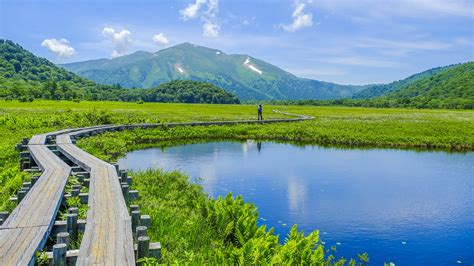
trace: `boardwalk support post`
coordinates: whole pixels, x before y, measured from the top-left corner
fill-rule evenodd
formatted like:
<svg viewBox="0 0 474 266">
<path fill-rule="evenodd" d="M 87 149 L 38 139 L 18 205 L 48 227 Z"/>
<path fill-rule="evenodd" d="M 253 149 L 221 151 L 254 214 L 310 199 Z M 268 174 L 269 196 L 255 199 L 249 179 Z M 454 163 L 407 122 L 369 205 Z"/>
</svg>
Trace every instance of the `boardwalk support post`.
<svg viewBox="0 0 474 266">
<path fill-rule="evenodd" d="M 138 238 L 144 236 L 148 236 L 147 231 L 147 227 L 145 226 L 137 226 L 136 229 L 136 237 Z"/>
<path fill-rule="evenodd" d="M 136 229 L 139 225 L 140 227 L 140 218 L 141 212 L 137 210 L 138 211 L 132 211 L 131 214 L 132 230 L 132 232 L 136 232 Z"/>
<path fill-rule="evenodd" d="M 38 181 L 39 177 L 40 176 L 35 176 L 37 175 L 31 177 L 31 184 L 32 186 Z"/>
<path fill-rule="evenodd" d="M 26 190 L 23 189 L 19 191 L 17 195 L 17 203 L 19 204 L 26 195 L 27 191 L 26 193 Z"/>
<path fill-rule="evenodd" d="M 129 187 L 127 183 L 122 183 L 122 191 L 125 202 L 128 207 L 129 204 Z"/>
<path fill-rule="evenodd" d="M 78 215 L 78 208 L 76 207 L 70 207 L 69 209 L 68 207 L 68 211 L 70 214 L 74 214 Z"/>
<path fill-rule="evenodd" d="M 55 244 L 53 247 L 53 265 L 58 266 L 66 266 L 66 262 L 67 246 L 65 243 L 60 243 L 62 244 Z"/>
<path fill-rule="evenodd" d="M 140 220 L 140 225 L 143 226 L 147 226 L 145 227 L 149 228 L 151 224 L 151 220 L 149 215 L 141 215 Z"/>
<path fill-rule="evenodd" d="M 57 234 L 57 244 L 59 244 L 63 243 L 67 245 L 69 242 L 69 233 L 67 232 L 61 232 Z"/>
<path fill-rule="evenodd" d="M 149 255 L 149 246 L 150 238 L 147 236 L 142 236 L 138 238 L 138 245 L 137 256 L 137 260 L 148 257 Z M 144 265 L 144 263 L 138 263 L 138 265 Z"/>
<path fill-rule="evenodd" d="M 71 240 L 73 241 L 77 240 L 78 231 L 77 218 L 78 217 L 77 214 L 71 213 L 69 214 L 67 214 L 67 232 L 69 233 L 70 237 Z"/>
<path fill-rule="evenodd" d="M 130 213 L 132 213 L 134 211 L 138 211 L 139 210 L 139 206 L 137 205 L 130 205 Z"/>
<path fill-rule="evenodd" d="M 74 197 L 75 197 L 79 196 L 80 192 L 80 190 L 78 189 L 72 189 L 71 192 L 71 196 Z"/>
<path fill-rule="evenodd" d="M 119 174 L 120 176 L 119 164 L 117 163 L 113 163 L 114 166 L 116 170 L 118 176 Z"/>
<path fill-rule="evenodd" d="M 125 170 L 121 170 L 121 175 L 120 173 L 121 179 L 121 183 L 125 183 L 124 182 L 128 184 L 127 182 L 128 172 Z"/>
</svg>

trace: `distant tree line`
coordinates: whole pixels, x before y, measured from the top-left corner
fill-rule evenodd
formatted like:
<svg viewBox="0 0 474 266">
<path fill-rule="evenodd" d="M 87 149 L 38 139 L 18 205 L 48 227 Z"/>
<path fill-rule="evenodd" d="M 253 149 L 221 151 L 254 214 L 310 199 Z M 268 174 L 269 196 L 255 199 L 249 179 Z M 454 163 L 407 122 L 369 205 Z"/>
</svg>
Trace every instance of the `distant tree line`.
<svg viewBox="0 0 474 266">
<path fill-rule="evenodd" d="M 408 108 L 431 109 L 474 109 L 474 100 L 470 99 L 447 99 L 447 100 L 427 98 L 412 98 L 414 99 L 406 98 L 399 99 L 379 98 L 372 99 L 363 99 L 359 100 L 355 99 L 345 99 L 323 100 L 280 100 L 264 101 L 268 104 L 283 105 L 300 105 L 323 106 L 337 106 L 360 107 L 387 108 Z"/>
</svg>

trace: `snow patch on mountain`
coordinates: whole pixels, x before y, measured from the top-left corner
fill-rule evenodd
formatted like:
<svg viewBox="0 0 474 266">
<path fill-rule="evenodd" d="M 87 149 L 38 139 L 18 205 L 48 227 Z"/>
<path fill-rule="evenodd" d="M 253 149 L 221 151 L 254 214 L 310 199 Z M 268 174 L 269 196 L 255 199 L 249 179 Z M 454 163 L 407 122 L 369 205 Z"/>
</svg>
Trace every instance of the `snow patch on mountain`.
<svg viewBox="0 0 474 266">
<path fill-rule="evenodd" d="M 243 65 L 247 67 L 253 71 L 261 75 L 262 75 L 263 72 L 255 66 L 256 65 L 251 64 L 250 58 L 248 56 L 247 58 L 243 64 Z"/>
<path fill-rule="evenodd" d="M 179 66 L 176 65 L 175 68 L 180 74 L 184 74 L 185 73 L 184 69 Z"/>
</svg>

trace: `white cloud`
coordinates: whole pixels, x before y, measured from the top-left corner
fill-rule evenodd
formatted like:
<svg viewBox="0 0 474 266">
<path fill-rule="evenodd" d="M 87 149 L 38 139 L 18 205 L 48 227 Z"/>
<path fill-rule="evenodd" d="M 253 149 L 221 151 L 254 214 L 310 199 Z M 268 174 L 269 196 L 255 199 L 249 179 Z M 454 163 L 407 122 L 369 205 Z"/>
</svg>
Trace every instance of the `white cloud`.
<svg viewBox="0 0 474 266">
<path fill-rule="evenodd" d="M 59 40 L 57 40 L 53 38 L 54 39 L 45 39 L 42 43 L 41 45 L 46 48 L 60 58 L 69 58 L 75 55 L 76 53 L 75 49 L 70 46 L 68 41 L 67 40 L 63 38 Z"/>
<path fill-rule="evenodd" d="M 210 21 L 208 21 L 204 23 L 203 28 L 203 36 L 208 37 L 217 37 L 219 34 L 220 26 L 217 24 Z"/>
<path fill-rule="evenodd" d="M 292 23 L 288 25 L 282 25 L 283 29 L 287 31 L 292 32 L 296 31 L 304 27 L 309 27 L 313 25 L 312 17 L 312 13 L 303 11 L 305 10 L 306 4 L 307 3 L 298 1 L 295 4 L 295 8 L 292 15 L 293 19 Z"/>
<path fill-rule="evenodd" d="M 180 10 L 181 18 L 186 21 L 187 20 L 196 18 L 199 16 L 202 22 L 203 36 L 205 37 L 209 37 L 213 38 L 219 36 L 220 30 L 220 26 L 217 21 L 217 17 L 219 0 L 195 0 L 195 2 L 190 4 L 184 9 Z M 206 4 L 207 10 L 200 12 L 201 8 Z"/>
<path fill-rule="evenodd" d="M 160 34 L 155 34 L 153 37 L 153 42 L 160 45 L 165 45 L 170 43 L 170 42 L 167 37 L 165 37 L 164 33 L 158 33 Z"/>
<path fill-rule="evenodd" d="M 114 50 L 112 53 L 112 57 L 115 57 L 125 55 L 132 42 L 130 37 L 131 33 L 131 32 L 125 29 L 124 29 L 119 32 L 112 28 L 106 27 L 105 27 L 102 32 L 103 36 L 104 36 L 113 42 L 114 46 Z"/>
<path fill-rule="evenodd" d="M 185 20 L 196 18 L 199 10 L 205 3 L 206 5 L 207 0 L 197 0 L 195 1 L 197 2 L 188 4 L 188 5 L 185 9 L 181 10 L 180 11 L 181 17 L 184 21 Z"/>
</svg>

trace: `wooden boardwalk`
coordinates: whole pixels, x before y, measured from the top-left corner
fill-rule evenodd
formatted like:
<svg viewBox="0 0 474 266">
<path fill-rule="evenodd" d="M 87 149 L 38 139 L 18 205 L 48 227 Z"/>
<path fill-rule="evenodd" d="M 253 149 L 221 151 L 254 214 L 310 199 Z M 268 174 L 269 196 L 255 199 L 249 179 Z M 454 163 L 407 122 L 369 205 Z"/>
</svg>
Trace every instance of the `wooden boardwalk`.
<svg viewBox="0 0 474 266">
<path fill-rule="evenodd" d="M 77 258 L 77 265 L 135 265 L 135 258 L 131 219 L 122 191 L 122 188 L 116 167 L 80 149 L 74 144 L 73 139 L 101 133 L 107 131 L 140 128 L 191 126 L 227 125 L 240 124 L 262 124 L 282 122 L 291 122 L 307 120 L 313 118 L 305 116 L 296 116 L 296 118 L 265 120 L 261 121 L 254 120 L 197 122 L 162 124 L 107 125 L 85 128 L 69 129 L 33 136 L 28 145 L 28 150 L 35 161 L 43 172 L 40 178 L 0 228 L 0 265 L 24 265 L 33 263 L 36 251 L 42 249 L 45 244 L 53 225 L 64 194 L 64 189 L 72 168 L 47 147 L 48 136 L 56 136 L 55 145 L 60 152 L 71 161 L 88 172 L 90 176 L 87 219 L 84 233 Z M 286 115 L 292 115 L 287 113 L 279 112 Z"/>
<path fill-rule="evenodd" d="M 27 144 L 31 155 L 42 171 L 42 174 L 26 195 L 2 225 L 0 228 L 0 265 L 26 265 L 33 262 L 36 251 L 40 249 L 45 243 L 51 230 L 63 196 L 64 188 L 71 170 L 69 166 L 52 152 L 46 145 L 46 137 L 57 134 L 72 131 L 69 129 L 56 132 L 33 136 L 31 141 Z"/>
<path fill-rule="evenodd" d="M 71 135 L 78 135 L 90 132 L 92 130 L 85 130 L 69 134 L 64 134 L 57 137 L 57 144 L 60 151 L 73 162 L 90 172 L 89 198 L 86 227 L 81 244 L 77 261 L 77 265 L 135 265 L 133 242 L 131 223 L 131 219 L 128 213 L 128 209 L 122 194 L 122 190 L 116 169 L 114 166 L 95 157 L 80 149 L 72 143 Z M 111 129 L 116 127 L 108 127 Z"/>
</svg>

